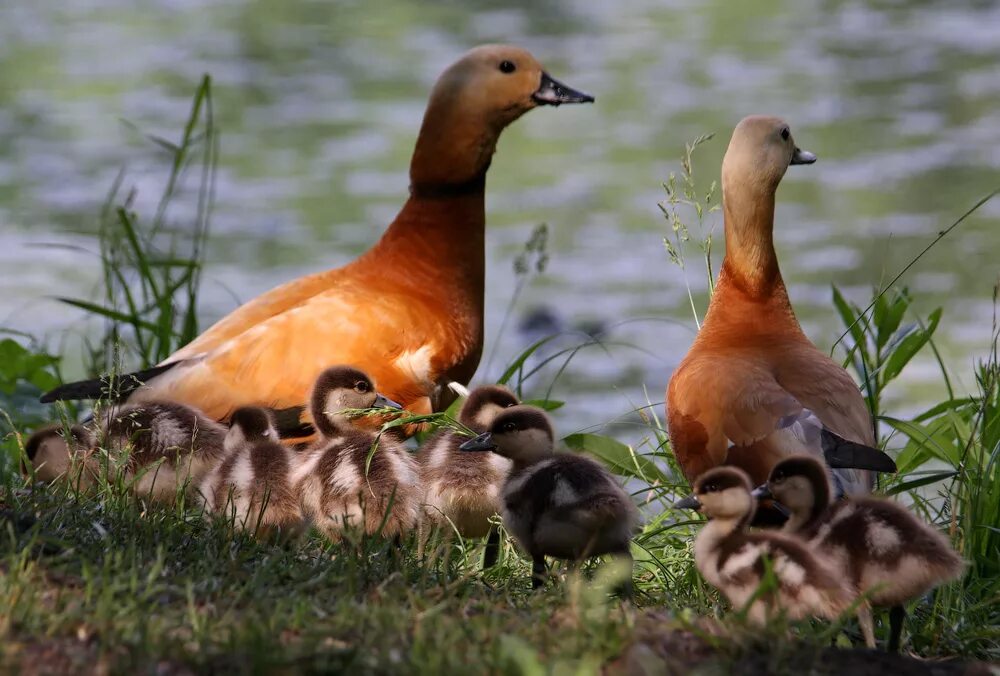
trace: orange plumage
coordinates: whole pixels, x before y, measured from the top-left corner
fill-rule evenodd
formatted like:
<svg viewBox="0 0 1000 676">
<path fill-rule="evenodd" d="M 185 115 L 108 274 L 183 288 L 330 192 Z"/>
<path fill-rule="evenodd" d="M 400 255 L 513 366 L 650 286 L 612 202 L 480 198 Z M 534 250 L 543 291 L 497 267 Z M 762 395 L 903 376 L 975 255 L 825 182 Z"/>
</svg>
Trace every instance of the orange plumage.
<svg viewBox="0 0 1000 676">
<path fill-rule="evenodd" d="M 410 198 L 376 246 L 346 266 L 291 281 L 241 306 L 163 363 L 176 365 L 152 377 L 129 396 L 130 400 L 174 400 L 198 407 L 210 416 L 222 420 L 241 405 L 263 405 L 280 409 L 303 406 L 319 373 L 333 364 L 351 364 L 371 374 L 387 396 L 422 414 L 447 405 L 453 396 L 445 386 L 451 380 L 467 384 L 478 366 L 483 345 L 484 245 L 484 200 L 485 176 L 501 130 L 533 107 L 594 100 L 551 79 L 527 50 L 501 45 L 486 45 L 470 51 L 441 75 L 431 95 L 410 167 Z M 49 401 L 67 392 L 77 397 L 94 396 L 87 383 L 68 385 L 46 396 Z"/>
<path fill-rule="evenodd" d="M 875 440 L 871 417 L 858 388 L 847 372 L 810 342 L 797 322 L 780 273 L 772 239 L 775 191 L 789 164 L 814 162 L 814 157 L 797 149 L 785 123 L 777 118 L 753 117 L 743 120 L 735 130 L 723 163 L 723 197 L 726 240 L 726 254 L 705 321 L 689 352 L 673 374 L 667 392 L 667 413 L 673 450 L 689 481 L 711 468 L 725 463 L 743 468 L 757 484 L 765 481 L 773 464 L 791 453 L 823 454 L 819 434 L 831 432 L 859 445 L 874 446 Z M 872 478 L 866 471 L 837 470 L 846 492 L 870 491 Z"/>
</svg>

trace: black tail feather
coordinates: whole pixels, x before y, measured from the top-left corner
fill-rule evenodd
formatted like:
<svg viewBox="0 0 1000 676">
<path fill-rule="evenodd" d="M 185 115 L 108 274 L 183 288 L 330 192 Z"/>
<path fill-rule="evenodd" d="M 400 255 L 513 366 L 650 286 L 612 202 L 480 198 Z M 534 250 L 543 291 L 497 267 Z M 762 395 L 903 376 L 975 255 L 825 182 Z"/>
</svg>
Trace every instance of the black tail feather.
<svg viewBox="0 0 1000 676">
<path fill-rule="evenodd" d="M 50 403 L 62 400 L 99 399 L 109 399 L 115 401 L 123 399 L 151 379 L 171 369 L 181 362 L 173 362 L 126 374 L 104 376 L 100 378 L 64 384 L 42 395 L 40 399 L 41 403 Z"/>
<path fill-rule="evenodd" d="M 894 473 L 898 470 L 893 459 L 881 450 L 849 441 L 825 429 L 822 432 L 822 443 L 823 451 L 827 464 L 832 468 L 848 468 L 868 470 L 887 473 Z"/>
</svg>

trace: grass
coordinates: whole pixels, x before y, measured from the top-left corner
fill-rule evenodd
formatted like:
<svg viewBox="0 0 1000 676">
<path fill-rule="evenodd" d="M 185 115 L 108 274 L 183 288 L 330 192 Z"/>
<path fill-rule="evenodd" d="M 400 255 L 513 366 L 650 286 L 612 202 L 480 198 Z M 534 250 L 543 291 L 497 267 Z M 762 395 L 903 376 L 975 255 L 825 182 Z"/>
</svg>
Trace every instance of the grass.
<svg viewBox="0 0 1000 676">
<path fill-rule="evenodd" d="M 412 538 L 400 547 L 378 540 L 359 541 L 356 547 L 333 546 L 314 535 L 286 543 L 257 542 L 224 522 L 209 521 L 192 505 L 159 506 L 142 503 L 121 480 L 102 481 L 97 491 L 83 496 L 63 487 L 33 486 L 18 473 L 25 433 L 53 414 L 37 404 L 37 394 L 59 382 L 59 360 L 25 335 L 0 340 L 0 405 L 7 430 L 0 446 L 0 635 L 3 666 L 53 671 L 176 672 L 348 671 L 363 672 L 562 674 L 645 668 L 673 673 L 799 673 L 842 665 L 840 670 L 875 669 L 876 659 L 828 648 L 861 644 L 853 618 L 834 626 L 806 623 L 752 631 L 696 573 L 690 539 L 699 524 L 668 508 L 687 488 L 674 463 L 658 405 L 637 401 L 628 422 L 643 428 L 645 439 L 630 447 L 602 434 L 579 433 L 562 440 L 570 448 L 597 456 L 623 478 L 644 511 L 646 525 L 634 541 L 636 604 L 621 604 L 609 595 L 616 581 L 613 571 L 593 564 L 538 593 L 530 592 L 530 567 L 505 537 L 499 566 L 482 573 L 480 541 L 440 545 L 418 560 Z M 942 361 L 942 402 L 910 420 L 893 419 L 882 407 L 884 390 L 918 353 L 932 351 L 942 312 L 915 318 L 905 288 L 880 289 L 869 309 L 856 308 L 834 289 L 833 304 L 845 323 L 845 339 L 836 346 L 860 380 L 885 444 L 897 458 L 901 472 L 882 486 L 947 531 L 970 564 L 966 578 L 912 604 L 906 648 L 922 656 L 1000 659 L 1000 371 L 995 321 L 990 348 L 977 369 L 978 391 L 969 396 L 957 392 Z M 218 135 L 212 124 L 210 80 L 200 84 L 179 144 L 157 139 L 171 169 L 159 207 L 148 218 L 132 212 L 117 180 L 102 216 L 103 302 L 68 301 L 106 320 L 104 336 L 89 352 L 93 373 L 148 366 L 197 335 L 197 294 L 209 219 Z M 683 266 L 687 247 L 696 247 L 711 278 L 715 186 L 700 194 L 694 181 L 692 155 L 707 136 L 686 147 L 681 175 L 667 181 L 668 258 Z M 546 338 L 510 360 L 502 380 L 550 410 L 561 406 L 548 395 L 571 360 L 585 348 L 618 349 L 596 337 L 548 354 Z M 539 228 L 516 262 L 519 281 L 545 267 L 544 228 Z M 169 218 L 171 203 L 194 198 L 197 218 L 186 230 Z M 703 239 L 693 242 L 684 221 L 692 214 Z M 192 172 L 198 176 L 197 189 L 184 188 Z M 689 296 L 696 323 L 699 315 L 693 294 Z"/>
</svg>

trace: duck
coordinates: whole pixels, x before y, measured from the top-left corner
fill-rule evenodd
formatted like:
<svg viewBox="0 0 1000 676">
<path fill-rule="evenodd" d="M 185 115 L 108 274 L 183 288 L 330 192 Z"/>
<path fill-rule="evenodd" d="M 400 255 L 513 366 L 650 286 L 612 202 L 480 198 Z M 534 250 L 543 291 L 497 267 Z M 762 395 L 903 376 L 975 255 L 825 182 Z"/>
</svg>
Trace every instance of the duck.
<svg viewBox="0 0 1000 676">
<path fill-rule="evenodd" d="M 304 528 L 304 521 L 298 498 L 292 490 L 291 475 L 298 458 L 294 450 L 280 442 L 273 413 L 262 407 L 241 407 L 233 413 L 224 442 L 225 457 L 202 479 L 199 492 L 207 516 L 226 515 L 238 529 L 250 531 L 262 537 L 299 534 Z"/>
<path fill-rule="evenodd" d="M 734 466 L 722 466 L 708 470 L 696 479 L 691 495 L 674 504 L 676 509 L 691 509 L 701 512 L 709 519 L 696 536 L 693 547 L 696 567 L 704 579 L 722 593 L 735 609 L 745 609 L 748 621 L 762 627 L 779 615 L 795 620 L 813 617 L 835 619 L 849 608 L 855 597 L 845 578 L 826 564 L 798 538 L 774 531 L 748 532 L 756 506 L 750 478 L 746 472 Z M 768 561 L 778 588 L 754 598 L 765 577 Z"/>
<path fill-rule="evenodd" d="M 501 490 L 512 465 L 509 459 L 494 453 L 482 455 L 461 451 L 459 446 L 469 438 L 453 429 L 442 429 L 429 438 L 418 451 L 417 460 L 420 467 L 420 482 L 424 489 L 424 516 L 421 523 L 424 528 L 433 524 L 443 526 L 449 533 L 453 527 L 463 538 L 488 538 L 484 566 L 488 568 L 495 564 L 499 553 L 499 532 L 489 520 L 501 511 Z M 501 385 L 484 385 L 471 390 L 459 411 L 458 421 L 461 426 L 477 434 L 486 433 L 496 416 L 507 409 L 521 403 L 512 391 Z"/>
<path fill-rule="evenodd" d="M 360 531 L 369 536 L 378 535 L 388 538 L 400 538 L 417 527 L 421 512 L 420 506 L 423 493 L 419 483 L 419 467 L 400 439 L 390 435 L 383 435 L 356 424 L 351 415 L 361 409 L 401 409 L 401 405 L 379 393 L 372 379 L 364 372 L 352 366 L 342 365 L 323 370 L 314 386 L 310 402 L 311 416 L 320 437 L 303 454 L 292 476 L 293 491 L 298 495 L 305 519 L 333 542 L 341 540 L 346 530 Z"/>
<path fill-rule="evenodd" d="M 116 457 L 124 453 L 123 477 L 137 495 L 148 498 L 156 502 L 171 503 L 180 495 L 190 493 L 222 458 L 227 428 L 193 407 L 170 401 L 149 401 L 140 403 L 112 405 L 94 418 L 94 432 L 98 445 Z"/>
<path fill-rule="evenodd" d="M 572 453 L 555 451 L 553 426 L 543 409 L 527 405 L 517 405 L 498 412 L 487 431 L 461 444 L 459 448 L 467 452 L 491 451 L 511 461 L 511 468 L 502 490 L 502 518 L 504 526 L 518 544 L 532 559 L 532 588 L 543 587 L 547 573 L 545 557 L 567 560 L 575 564 L 591 557 L 613 555 L 632 568 L 631 539 L 638 529 L 639 518 L 636 506 L 606 468 L 595 460 Z M 631 574 L 624 590 L 626 597 L 631 595 Z"/>
<path fill-rule="evenodd" d="M 24 446 L 25 456 L 32 469 L 29 473 L 25 467 L 25 473 L 33 476 L 35 480 L 50 484 L 61 481 L 67 481 L 81 491 L 92 486 L 95 480 L 97 468 L 90 458 L 92 451 L 97 446 L 97 439 L 89 428 L 80 424 L 55 424 L 42 427 L 30 435 Z"/>
<path fill-rule="evenodd" d="M 944 535 L 893 501 L 872 496 L 854 496 L 841 500 L 832 500 L 832 490 L 827 468 L 813 456 L 799 455 L 784 459 L 773 468 L 766 484 L 754 492 L 759 497 L 774 497 L 790 514 L 783 529 L 807 540 L 815 552 L 847 576 L 853 588 L 865 601 L 858 606 L 857 615 L 868 648 L 876 648 L 871 605 L 890 607 L 889 651 L 898 653 L 905 614 L 904 604 L 927 593 L 933 588 L 956 579 L 964 572 L 965 564 Z"/>
<path fill-rule="evenodd" d="M 592 102 L 595 98 L 553 79 L 531 53 L 517 46 L 492 44 L 473 48 L 445 70 L 433 87 L 411 160 L 409 198 L 376 245 L 346 266 L 295 279 L 247 302 L 158 365 L 126 376 L 85 381 L 60 386 L 42 396 L 43 403 L 64 399 L 98 398 L 117 391 L 131 402 L 166 399 L 195 406 L 217 420 L 224 420 L 240 405 L 261 405 L 296 411 L 307 424 L 309 391 L 322 370 L 331 364 L 351 363 L 371 374 L 387 395 L 418 415 L 443 410 L 455 399 L 448 382 L 468 383 L 477 369 L 483 346 L 485 247 L 484 198 L 487 172 L 502 130 L 534 107 Z"/>
<path fill-rule="evenodd" d="M 805 335 L 797 320 L 780 272 L 773 242 L 775 193 L 788 167 L 814 163 L 817 156 L 798 147 L 785 120 L 767 116 L 749 116 L 737 124 L 722 162 L 722 188 L 726 252 L 705 319 L 690 349 L 673 372 L 666 393 L 666 412 L 673 453 L 689 483 L 715 466 L 730 465 L 746 471 L 756 486 L 764 482 L 775 463 L 795 453 L 814 453 L 834 468 L 838 491 L 850 494 L 869 494 L 874 484 L 874 472 L 895 472 L 895 462 L 877 447 L 872 418 L 858 387 L 846 370 L 817 348 Z"/>
</svg>

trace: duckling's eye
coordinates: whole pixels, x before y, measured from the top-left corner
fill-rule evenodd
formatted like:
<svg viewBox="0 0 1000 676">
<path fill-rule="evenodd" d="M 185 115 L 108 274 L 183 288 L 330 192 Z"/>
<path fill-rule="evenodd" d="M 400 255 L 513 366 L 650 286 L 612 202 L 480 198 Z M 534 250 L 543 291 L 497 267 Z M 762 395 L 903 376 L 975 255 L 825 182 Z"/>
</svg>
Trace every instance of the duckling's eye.
<svg viewBox="0 0 1000 676">
<path fill-rule="evenodd" d="M 355 385 L 355 390 L 362 393 L 370 392 L 370 385 L 365 381 L 358 381 Z"/>
<path fill-rule="evenodd" d="M 789 139 L 790 133 L 789 129 L 786 127 L 781 130 L 781 135 L 782 139 L 787 141 Z"/>
<path fill-rule="evenodd" d="M 514 432 L 517 428 L 516 423 L 512 422 L 508 422 L 502 425 L 502 430 L 505 432 Z"/>
<path fill-rule="evenodd" d="M 516 69 L 516 65 L 512 62 L 508 60 L 503 60 L 499 65 L 499 70 L 504 73 L 507 74 L 513 73 Z"/>
<path fill-rule="evenodd" d="M 702 491 L 706 493 L 716 492 L 718 490 L 718 486 L 714 483 L 710 483 L 703 486 Z"/>
</svg>

